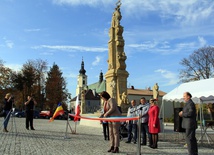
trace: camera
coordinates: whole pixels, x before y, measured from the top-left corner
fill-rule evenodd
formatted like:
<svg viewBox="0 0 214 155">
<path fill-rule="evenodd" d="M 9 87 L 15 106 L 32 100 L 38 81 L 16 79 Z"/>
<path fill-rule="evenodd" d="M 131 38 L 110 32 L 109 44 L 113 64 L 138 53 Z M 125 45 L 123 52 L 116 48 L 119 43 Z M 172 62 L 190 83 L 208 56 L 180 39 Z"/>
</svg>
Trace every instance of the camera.
<svg viewBox="0 0 214 155">
<path fill-rule="evenodd" d="M 11 100 L 14 100 L 14 96 L 11 96 Z"/>
</svg>

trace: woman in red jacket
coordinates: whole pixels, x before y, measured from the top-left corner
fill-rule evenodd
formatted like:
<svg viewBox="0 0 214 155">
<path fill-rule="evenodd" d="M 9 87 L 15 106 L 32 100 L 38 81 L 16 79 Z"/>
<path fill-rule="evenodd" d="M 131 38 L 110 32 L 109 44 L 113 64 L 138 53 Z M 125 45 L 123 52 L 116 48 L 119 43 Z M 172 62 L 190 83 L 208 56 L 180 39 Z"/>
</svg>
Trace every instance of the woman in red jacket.
<svg viewBox="0 0 214 155">
<path fill-rule="evenodd" d="M 156 149 L 157 148 L 158 134 L 160 131 L 160 124 L 158 116 L 159 114 L 159 108 L 155 103 L 156 100 L 154 99 L 150 99 L 150 108 L 148 112 L 149 118 L 148 124 L 149 126 L 149 133 L 151 133 L 152 137 L 152 146 L 149 147 Z"/>
</svg>

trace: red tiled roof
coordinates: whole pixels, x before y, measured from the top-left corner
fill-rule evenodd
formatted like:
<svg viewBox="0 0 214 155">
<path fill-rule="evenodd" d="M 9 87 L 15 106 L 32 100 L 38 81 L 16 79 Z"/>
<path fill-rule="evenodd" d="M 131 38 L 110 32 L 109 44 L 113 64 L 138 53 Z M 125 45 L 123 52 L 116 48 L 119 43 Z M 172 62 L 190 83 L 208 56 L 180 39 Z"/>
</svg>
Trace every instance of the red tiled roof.
<svg viewBox="0 0 214 155">
<path fill-rule="evenodd" d="M 144 89 L 137 89 L 127 88 L 127 95 L 139 95 L 148 96 L 152 96 L 153 95 L 153 91 L 152 90 Z M 159 91 L 159 96 L 161 96 L 161 97 L 165 95 L 166 93 L 162 91 Z"/>
</svg>

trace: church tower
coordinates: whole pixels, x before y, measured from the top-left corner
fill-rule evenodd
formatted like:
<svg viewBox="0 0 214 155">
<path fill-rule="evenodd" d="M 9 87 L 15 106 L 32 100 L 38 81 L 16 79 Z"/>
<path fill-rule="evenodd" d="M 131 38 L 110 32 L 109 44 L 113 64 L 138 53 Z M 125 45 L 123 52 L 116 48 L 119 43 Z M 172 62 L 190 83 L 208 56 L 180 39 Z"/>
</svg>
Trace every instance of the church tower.
<svg viewBox="0 0 214 155">
<path fill-rule="evenodd" d="M 84 62 L 82 59 L 81 68 L 79 72 L 79 74 L 77 80 L 77 81 L 76 96 L 80 94 L 82 91 L 83 90 L 87 89 L 87 77 L 86 73 L 85 75 L 86 71 L 84 68 Z"/>
<path fill-rule="evenodd" d="M 106 83 L 106 90 L 111 96 L 111 97 L 115 98 L 119 106 L 123 106 L 123 104 L 128 104 L 127 100 L 123 100 L 123 98 L 122 94 L 126 95 L 127 93 L 127 79 L 129 75 L 130 74 L 126 71 L 126 67 L 125 60 L 127 59 L 126 55 L 124 51 L 124 47 L 125 43 L 122 35 L 123 33 L 123 28 L 120 24 L 120 21 L 122 17 L 121 15 L 120 8 L 121 4 L 120 0 L 119 0 L 116 5 L 115 11 L 114 12 L 112 18 L 111 26 L 109 30 L 109 35 L 110 39 L 108 43 L 108 61 L 107 59 L 108 65 L 108 70 L 106 74 L 105 73 Z"/>
</svg>

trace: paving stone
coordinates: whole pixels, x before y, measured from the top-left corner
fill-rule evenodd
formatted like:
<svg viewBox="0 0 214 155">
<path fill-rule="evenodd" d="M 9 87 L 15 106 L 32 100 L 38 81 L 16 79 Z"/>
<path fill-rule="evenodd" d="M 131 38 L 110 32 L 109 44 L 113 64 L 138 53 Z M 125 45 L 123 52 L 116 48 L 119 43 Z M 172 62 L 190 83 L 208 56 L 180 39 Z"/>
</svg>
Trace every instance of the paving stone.
<svg viewBox="0 0 214 155">
<path fill-rule="evenodd" d="M 34 119 L 34 126 L 36 130 L 25 130 L 25 118 L 14 118 L 9 121 L 8 127 L 9 133 L 4 133 L 1 125 L 0 134 L 0 155 L 69 155 L 67 154 L 76 155 L 107 155 L 112 154 L 107 152 L 109 148 L 109 141 L 103 140 L 102 127 L 93 127 L 81 125 L 77 125 L 76 128 L 77 134 L 72 134 L 69 128 L 66 136 L 66 125 L 67 121 L 63 120 L 55 120 L 51 123 L 46 119 Z M 183 155 L 187 154 L 187 148 L 184 147 L 185 141 L 182 135 L 173 132 L 169 126 L 165 133 L 160 133 L 159 136 L 158 149 L 152 149 L 147 146 L 141 146 L 141 155 L 165 155 L 169 154 L 174 155 Z M 124 142 L 128 139 L 124 138 L 120 143 L 120 153 L 117 154 L 126 155 L 137 155 L 137 145 L 132 143 L 128 144 Z M 214 150 L 213 145 L 209 145 L 204 142 L 203 145 L 199 144 L 199 155 L 209 155 L 214 154 Z M 69 121 L 69 123 L 74 130 L 75 123 L 73 121 Z M 11 122 L 16 124 L 17 133 L 13 123 L 13 127 Z M 3 122 L 3 118 L 0 118 L 0 121 Z"/>
</svg>

